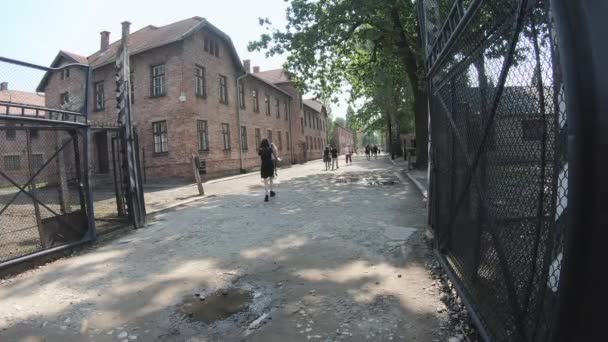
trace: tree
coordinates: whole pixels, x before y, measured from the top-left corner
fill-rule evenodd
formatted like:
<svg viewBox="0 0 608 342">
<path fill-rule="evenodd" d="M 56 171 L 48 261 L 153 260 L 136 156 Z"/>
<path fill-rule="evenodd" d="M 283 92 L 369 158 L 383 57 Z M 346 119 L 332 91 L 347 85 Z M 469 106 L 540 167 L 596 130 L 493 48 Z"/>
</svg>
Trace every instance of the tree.
<svg viewBox="0 0 608 342">
<path fill-rule="evenodd" d="M 400 127 L 400 115 L 407 114 L 400 109 L 404 103 L 400 94 L 404 88 L 409 88 L 411 102 L 407 103 L 414 118 L 417 141 L 419 165 L 426 165 L 427 157 L 427 96 L 423 79 L 423 65 L 417 18 L 416 7 L 411 0 L 345 0 L 341 1 L 321 0 L 292 0 L 287 11 L 288 25 L 282 30 L 275 29 L 269 34 L 263 34 L 258 41 L 250 42 L 249 50 L 266 50 L 268 55 L 288 53 L 287 61 L 285 67 L 297 76 L 299 88 L 303 91 L 310 91 L 325 95 L 335 93 L 341 89 L 345 82 L 352 84 L 358 81 L 361 85 L 367 81 L 358 74 L 355 67 L 364 65 L 376 70 L 377 80 L 364 93 L 372 93 L 377 107 L 383 107 L 382 116 L 389 132 L 393 135 Z M 401 77 L 400 83 L 408 82 L 407 87 L 399 87 L 399 91 L 381 92 L 381 88 L 391 90 L 381 83 L 382 68 L 399 70 L 399 74 L 388 74 L 393 82 L 395 77 Z M 397 148 L 401 145 L 398 135 L 391 139 Z M 260 23 L 265 26 L 271 26 L 269 19 L 261 19 Z"/>
<path fill-rule="evenodd" d="M 358 134 L 359 130 L 359 124 L 358 126 L 355 118 L 356 114 L 354 110 L 350 104 L 349 104 L 346 111 L 345 119 L 346 123 L 346 127 L 350 129 L 353 133 L 353 147 L 356 148 L 359 146 L 359 138 Z"/>
</svg>

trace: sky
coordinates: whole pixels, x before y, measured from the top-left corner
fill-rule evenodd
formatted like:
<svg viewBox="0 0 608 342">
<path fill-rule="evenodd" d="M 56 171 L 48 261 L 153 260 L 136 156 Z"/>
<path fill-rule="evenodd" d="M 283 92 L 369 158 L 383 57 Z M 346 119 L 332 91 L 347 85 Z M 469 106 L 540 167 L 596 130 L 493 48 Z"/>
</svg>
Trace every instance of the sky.
<svg viewBox="0 0 608 342">
<path fill-rule="evenodd" d="M 60 49 L 87 56 L 98 50 L 100 43 L 100 32 L 106 30 L 111 32 L 110 42 L 120 39 L 121 24 L 124 20 L 131 22 L 131 33 L 147 25 L 161 26 L 190 17 L 198 16 L 203 17 L 230 36 L 241 59 L 249 59 L 262 70 L 279 68 L 285 60 L 285 56 L 274 56 L 267 59 L 263 52 L 247 52 L 247 42 L 257 39 L 265 29 L 258 24 L 258 17 L 268 17 L 275 27 L 283 28 L 286 22 L 285 13 L 288 4 L 283 0 L 263 0 L 259 1 L 243 0 L 173 0 L 166 2 L 135 0 L 104 0 L 100 1 L 78 0 L 44 1 L 26 0 L 4 2 L 2 8 L 0 56 L 26 61 L 32 63 L 48 66 Z M 13 67 L 0 62 L 0 81 L 9 81 L 9 84 L 19 84 L 20 79 L 38 79 L 38 73 Z M 332 106 L 332 114 L 337 117 L 344 117 L 346 109 L 346 96 L 341 94 L 339 103 Z M 29 81 L 28 90 L 33 91 L 35 81 Z"/>
</svg>

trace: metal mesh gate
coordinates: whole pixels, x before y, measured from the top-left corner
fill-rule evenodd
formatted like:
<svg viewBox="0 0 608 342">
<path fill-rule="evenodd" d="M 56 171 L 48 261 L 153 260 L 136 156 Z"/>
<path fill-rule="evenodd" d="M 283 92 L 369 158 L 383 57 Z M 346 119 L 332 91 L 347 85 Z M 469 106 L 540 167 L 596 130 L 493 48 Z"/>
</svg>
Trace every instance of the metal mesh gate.
<svg viewBox="0 0 608 342">
<path fill-rule="evenodd" d="M 565 104 L 559 57 L 548 1 L 517 1 L 513 0 L 455 1 L 425 0 L 418 4 L 427 57 L 432 131 L 432 158 L 430 222 L 435 232 L 440 257 L 467 301 L 486 338 L 501 341 L 542 341 L 549 340 L 558 293 L 562 255 L 563 234 L 567 215 L 567 182 L 568 176 Z"/>
<path fill-rule="evenodd" d="M 0 146 L 0 217 L 0 263 L 51 248 L 94 238 L 92 227 L 89 222 L 89 207 L 84 155 L 86 134 L 84 129 L 62 124 L 42 124 L 34 120 L 23 121 L 16 118 L 0 118 L 0 135 L 3 142 Z"/>
</svg>

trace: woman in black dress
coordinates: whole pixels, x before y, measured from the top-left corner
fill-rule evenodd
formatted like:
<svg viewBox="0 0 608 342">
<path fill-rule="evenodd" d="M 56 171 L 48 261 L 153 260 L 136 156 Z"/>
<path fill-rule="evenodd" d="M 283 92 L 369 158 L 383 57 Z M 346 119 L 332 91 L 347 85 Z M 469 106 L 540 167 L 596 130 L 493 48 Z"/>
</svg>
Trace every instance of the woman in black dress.
<svg viewBox="0 0 608 342">
<path fill-rule="evenodd" d="M 265 197 L 264 201 L 267 202 L 269 201 L 269 195 L 274 198 L 275 194 L 273 190 L 273 180 L 275 171 L 274 167 L 273 156 L 274 153 L 270 145 L 268 140 L 264 138 L 261 142 L 258 154 L 260 155 L 261 161 L 261 176 L 264 180 L 265 193 Z M 277 156 L 274 157 L 277 158 Z"/>
</svg>

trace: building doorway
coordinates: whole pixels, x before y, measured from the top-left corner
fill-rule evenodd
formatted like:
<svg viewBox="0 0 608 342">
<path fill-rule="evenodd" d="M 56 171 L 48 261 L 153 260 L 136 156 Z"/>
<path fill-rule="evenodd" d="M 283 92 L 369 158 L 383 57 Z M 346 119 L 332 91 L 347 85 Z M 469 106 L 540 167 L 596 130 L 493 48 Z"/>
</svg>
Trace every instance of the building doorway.
<svg viewBox="0 0 608 342">
<path fill-rule="evenodd" d="M 96 148 L 97 166 L 97 172 L 100 173 L 104 173 L 104 174 L 109 172 L 108 146 L 107 133 L 105 132 L 97 132 L 94 136 L 94 140 Z"/>
</svg>

